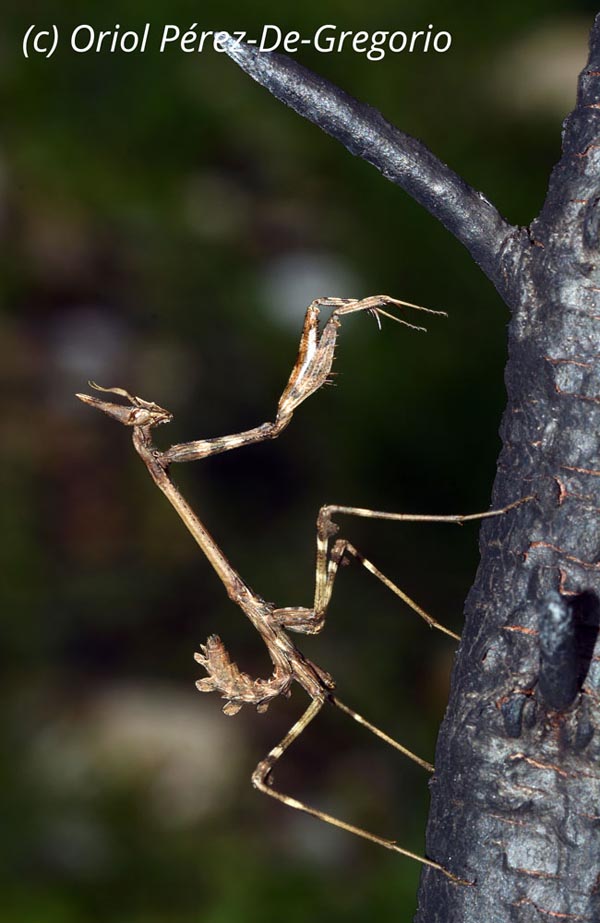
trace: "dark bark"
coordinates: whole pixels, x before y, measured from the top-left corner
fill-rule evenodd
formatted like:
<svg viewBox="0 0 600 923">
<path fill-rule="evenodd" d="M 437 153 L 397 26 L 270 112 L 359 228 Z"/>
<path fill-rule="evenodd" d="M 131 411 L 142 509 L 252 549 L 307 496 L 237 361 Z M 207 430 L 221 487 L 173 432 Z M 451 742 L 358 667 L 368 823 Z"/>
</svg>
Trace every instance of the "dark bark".
<svg viewBox="0 0 600 923">
<path fill-rule="evenodd" d="M 544 208 L 528 229 L 511 229 L 490 204 L 419 144 L 388 124 L 381 116 L 283 57 L 230 48 L 229 53 L 255 78 L 407 190 L 462 241 L 501 293 L 512 311 L 506 379 L 508 402 L 502 424 L 502 443 L 492 504 L 498 508 L 521 496 L 534 494 L 537 499 L 506 516 L 486 521 L 481 532 L 481 565 L 467 601 L 465 627 L 453 675 L 449 706 L 439 734 L 426 853 L 474 885 L 467 887 L 454 884 L 432 869 L 422 871 L 418 923 L 547 923 L 552 920 L 600 921 L 600 651 L 597 642 L 600 607 L 600 267 L 600 15 L 593 29 L 589 61 L 580 78 L 577 106 L 565 123 L 562 157 L 552 173 Z"/>
<path fill-rule="evenodd" d="M 516 229 L 507 223 L 482 193 L 475 190 L 439 159 L 420 141 L 402 132 L 388 122 L 377 110 L 354 99 L 335 86 L 284 55 L 260 53 L 255 49 L 229 39 L 222 42 L 227 52 L 251 77 L 264 86 L 276 97 L 339 141 L 353 154 L 374 165 L 389 180 L 399 185 L 436 217 L 461 241 L 502 292 L 505 281 L 498 271 L 498 253 L 507 237 Z"/>
</svg>

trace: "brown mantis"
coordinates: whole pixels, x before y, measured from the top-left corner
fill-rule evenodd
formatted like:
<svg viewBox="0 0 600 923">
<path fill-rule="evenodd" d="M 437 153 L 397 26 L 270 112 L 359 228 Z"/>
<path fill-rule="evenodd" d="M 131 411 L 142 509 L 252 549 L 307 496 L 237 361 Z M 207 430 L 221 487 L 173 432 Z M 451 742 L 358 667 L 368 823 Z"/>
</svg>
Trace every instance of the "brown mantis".
<svg viewBox="0 0 600 923">
<path fill-rule="evenodd" d="M 251 591 L 171 480 L 169 469 L 172 463 L 192 461 L 278 436 L 289 423 L 296 408 L 326 382 L 331 371 L 341 318 L 352 313 L 368 311 L 380 322 L 382 315 L 410 327 L 414 326 L 384 310 L 389 306 L 406 306 L 436 314 L 442 313 L 385 296 L 374 296 L 360 300 L 332 298 L 317 299 L 307 309 L 296 363 L 279 401 L 275 420 L 243 432 L 228 436 L 177 444 L 162 452 L 152 444 L 152 430 L 158 425 L 170 422 L 173 416 L 159 405 L 128 394 L 123 388 L 103 388 L 90 382 L 93 389 L 122 397 L 127 403 L 113 403 L 84 394 L 76 395 L 83 401 L 133 429 L 133 444 L 156 484 L 166 496 L 220 578 L 231 600 L 240 607 L 264 640 L 274 667 L 269 679 L 251 678 L 232 662 L 220 638 L 212 634 L 194 657 L 208 673 L 195 684 L 201 692 L 218 691 L 225 700 L 224 713 L 233 716 L 246 704 L 255 706 L 258 712 L 265 712 L 273 699 L 280 695 L 289 695 L 293 681 L 300 683 L 312 702 L 281 740 L 257 766 L 252 776 L 253 786 L 275 799 L 333 825 L 439 870 L 454 882 L 467 884 L 438 863 L 409 851 L 390 841 L 319 811 L 273 788 L 270 777 L 273 766 L 328 701 L 430 773 L 435 767 L 414 754 L 338 699 L 331 675 L 304 656 L 289 637 L 288 631 L 312 635 L 322 631 L 338 570 L 343 561 L 352 556 L 431 626 L 459 641 L 459 637 L 432 618 L 345 539 L 335 538 L 338 528 L 331 518 L 340 514 L 407 522 L 441 522 L 462 524 L 466 521 L 504 514 L 524 500 L 498 510 L 472 515 L 422 515 L 383 512 L 338 505 L 322 506 L 317 519 L 316 577 L 313 607 L 276 607 Z M 318 319 L 322 307 L 332 308 L 332 314 L 321 332 Z"/>
</svg>

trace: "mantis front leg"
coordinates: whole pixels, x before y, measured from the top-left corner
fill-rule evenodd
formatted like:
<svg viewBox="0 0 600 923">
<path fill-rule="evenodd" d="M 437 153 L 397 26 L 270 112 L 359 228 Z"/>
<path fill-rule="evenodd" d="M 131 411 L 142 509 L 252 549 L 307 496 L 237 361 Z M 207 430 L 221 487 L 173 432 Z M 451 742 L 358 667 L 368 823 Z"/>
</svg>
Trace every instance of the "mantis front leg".
<svg viewBox="0 0 600 923">
<path fill-rule="evenodd" d="M 436 311 L 396 299 L 386 295 L 381 295 L 360 299 L 322 298 L 313 301 L 306 311 L 297 358 L 286 386 L 279 400 L 275 419 L 238 434 L 177 444 L 162 453 L 162 461 L 167 465 L 176 462 L 190 462 L 247 445 L 275 438 L 287 427 L 296 408 L 326 383 L 331 372 L 341 319 L 345 315 L 365 311 L 375 316 L 379 324 L 382 315 L 415 330 L 423 330 L 385 310 L 385 306 L 405 306 L 433 314 L 444 315 L 446 312 Z M 330 317 L 321 332 L 319 325 L 321 308 L 334 308 Z"/>
<path fill-rule="evenodd" d="M 318 298 L 307 308 L 296 361 L 286 386 L 279 400 L 275 420 L 263 423 L 247 431 L 220 437 L 191 441 L 174 445 L 162 452 L 153 447 L 154 456 L 165 469 L 173 463 L 191 462 L 210 456 L 278 437 L 290 422 L 296 408 L 328 381 L 333 364 L 341 318 L 351 313 L 366 312 L 374 316 L 379 324 L 382 316 L 415 330 L 424 330 L 385 310 L 386 306 L 404 306 L 432 314 L 445 316 L 445 312 L 433 310 L 384 295 L 378 295 L 362 299 Z M 110 403 L 85 394 L 77 394 L 78 398 L 88 405 L 93 406 L 122 423 L 131 426 L 154 426 L 171 421 L 172 415 L 158 405 L 133 396 L 123 388 L 105 388 L 89 382 L 95 390 L 115 394 L 128 400 L 129 406 Z M 332 313 L 324 328 L 320 330 L 320 310 L 324 307 L 333 308 Z"/>
</svg>

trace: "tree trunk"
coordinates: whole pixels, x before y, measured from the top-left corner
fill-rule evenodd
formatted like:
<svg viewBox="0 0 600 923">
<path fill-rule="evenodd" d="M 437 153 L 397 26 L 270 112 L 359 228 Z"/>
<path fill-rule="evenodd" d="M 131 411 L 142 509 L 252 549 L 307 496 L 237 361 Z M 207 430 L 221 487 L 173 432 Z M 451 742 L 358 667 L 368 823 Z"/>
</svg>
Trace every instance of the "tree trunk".
<svg viewBox="0 0 600 923">
<path fill-rule="evenodd" d="M 456 889 L 425 871 L 421 882 L 419 921 L 537 921 L 553 919 L 600 920 L 600 769 L 600 656 L 595 656 L 600 585 L 600 277 L 598 258 L 600 215 L 600 16 L 596 21 L 590 58 L 580 80 L 578 106 L 565 124 L 562 159 L 553 171 L 543 209 L 531 226 L 514 236 L 497 258 L 506 280 L 504 296 L 512 311 L 506 379 L 508 402 L 502 425 L 503 448 L 499 458 L 493 502 L 500 505 L 520 494 L 536 494 L 536 502 L 522 507 L 515 518 L 487 522 L 481 531 L 481 565 L 466 605 L 466 624 L 454 673 L 450 701 L 439 737 L 427 844 L 432 855 L 451 856 L 451 866 L 476 882 L 473 888 Z"/>
<path fill-rule="evenodd" d="M 498 508 L 523 495 L 535 498 L 508 516 L 488 520 L 481 530 L 481 565 L 467 601 L 465 627 L 455 666 L 448 709 L 438 738 L 426 854 L 472 885 L 458 885 L 431 868 L 422 871 L 418 923 L 492 923 L 561 920 L 600 921 L 600 729 L 600 653 L 594 654 L 599 622 L 600 564 L 600 271 L 597 258 L 600 235 L 600 15 L 592 32 L 590 59 L 580 78 L 577 106 L 565 124 L 562 159 L 553 171 L 543 209 L 529 228 L 512 228 L 480 193 L 474 191 L 421 144 L 390 125 L 378 114 L 288 59 L 228 43 L 228 54 L 279 98 L 316 123 L 408 191 L 463 242 L 512 310 L 506 378 L 508 401 L 502 424 L 503 449 L 499 458 L 493 501 Z"/>
</svg>

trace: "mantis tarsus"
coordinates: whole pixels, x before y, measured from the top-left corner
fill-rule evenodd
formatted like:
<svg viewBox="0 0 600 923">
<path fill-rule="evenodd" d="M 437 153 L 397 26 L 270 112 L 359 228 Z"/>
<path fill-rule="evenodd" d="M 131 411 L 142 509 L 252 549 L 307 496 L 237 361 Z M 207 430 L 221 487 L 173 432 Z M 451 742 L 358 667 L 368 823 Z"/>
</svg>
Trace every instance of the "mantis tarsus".
<svg viewBox="0 0 600 923">
<path fill-rule="evenodd" d="M 245 703 L 256 707 L 258 712 L 265 712 L 273 698 L 289 694 L 292 683 L 298 681 L 311 699 L 310 705 L 277 746 L 258 764 L 252 776 L 253 785 L 262 792 L 294 808 L 439 870 L 455 883 L 470 884 L 434 861 L 413 853 L 390 841 L 326 814 L 280 792 L 269 783 L 274 764 L 328 702 L 431 773 L 435 767 L 412 753 L 337 698 L 332 676 L 304 656 L 289 637 L 288 631 L 314 635 L 323 629 L 337 571 L 344 559 L 354 557 L 431 626 L 459 641 L 459 637 L 433 619 L 345 539 L 335 538 L 338 528 L 331 517 L 342 514 L 407 522 L 441 522 L 461 524 L 469 520 L 501 515 L 524 501 L 520 500 L 500 510 L 470 515 L 423 515 L 381 512 L 339 505 L 322 506 L 317 519 L 316 575 L 313 607 L 276 607 L 253 592 L 234 568 L 172 481 L 168 470 L 173 463 L 192 461 L 278 436 L 288 424 L 296 408 L 326 382 L 331 371 L 341 318 L 351 313 L 369 311 L 379 322 L 382 315 L 410 327 L 414 326 L 386 311 L 386 307 L 403 305 L 434 314 L 443 314 L 386 296 L 374 296 L 360 300 L 332 298 L 317 299 L 307 309 L 296 362 L 279 402 L 275 419 L 247 431 L 228 436 L 177 444 L 162 452 L 152 442 L 152 428 L 171 421 L 172 415 L 160 406 L 129 394 L 123 388 L 103 388 L 90 382 L 93 389 L 122 397 L 127 403 L 113 403 L 84 394 L 76 395 L 83 401 L 133 429 L 133 444 L 153 479 L 171 503 L 221 579 L 230 599 L 240 607 L 264 640 L 274 667 L 269 679 L 251 678 L 232 662 L 219 636 L 211 635 L 195 656 L 208 675 L 195 684 L 201 692 L 219 691 L 225 700 L 224 713 L 234 716 Z M 319 325 L 320 308 L 332 308 L 332 314 L 321 332 Z"/>
</svg>

